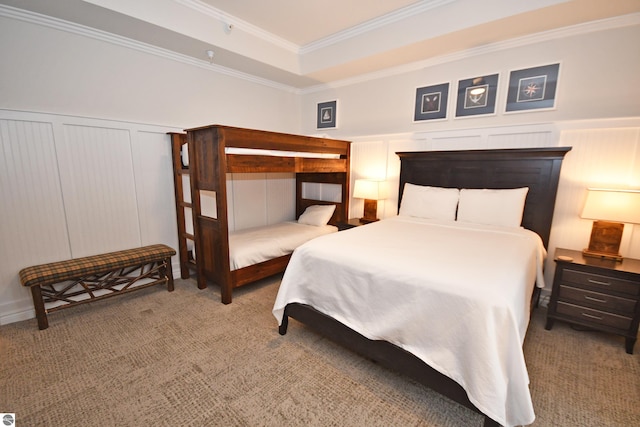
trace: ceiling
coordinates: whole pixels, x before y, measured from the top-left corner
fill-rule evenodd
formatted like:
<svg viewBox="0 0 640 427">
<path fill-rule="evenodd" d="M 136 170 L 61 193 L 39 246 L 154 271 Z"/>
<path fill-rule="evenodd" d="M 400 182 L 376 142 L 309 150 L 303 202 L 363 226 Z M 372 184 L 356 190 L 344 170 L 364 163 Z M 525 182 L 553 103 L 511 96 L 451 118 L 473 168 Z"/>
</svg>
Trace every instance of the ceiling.
<svg viewBox="0 0 640 427">
<path fill-rule="evenodd" d="M 502 0 L 327 0 L 320 1 L 283 0 L 0 0 L 0 12 L 13 16 L 52 19 L 55 25 L 73 23 L 87 32 L 115 35 L 150 51 L 275 85 L 301 90 L 322 86 L 408 65 L 464 53 L 573 26 L 628 15 L 638 20 L 640 0 L 534 0 L 524 1 Z M 214 51 L 212 62 L 207 56 L 206 50 Z"/>
<path fill-rule="evenodd" d="M 426 3 L 414 0 L 325 0 L 321 1 L 289 0 L 203 0 L 203 3 L 249 23 L 299 46 L 304 46 L 332 35 L 391 13 L 410 5 L 417 3 Z"/>
</svg>

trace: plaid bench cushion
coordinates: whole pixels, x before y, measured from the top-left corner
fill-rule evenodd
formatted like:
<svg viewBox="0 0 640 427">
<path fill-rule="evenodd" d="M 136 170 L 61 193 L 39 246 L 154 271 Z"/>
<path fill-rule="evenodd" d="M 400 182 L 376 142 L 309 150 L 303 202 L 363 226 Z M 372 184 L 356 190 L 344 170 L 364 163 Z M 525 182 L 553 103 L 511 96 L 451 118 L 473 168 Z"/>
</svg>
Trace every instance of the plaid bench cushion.
<svg viewBox="0 0 640 427">
<path fill-rule="evenodd" d="M 103 254 L 44 264 L 28 267 L 21 270 L 19 274 L 22 285 L 28 287 L 39 285 L 48 285 L 89 275 L 105 273 L 114 270 L 148 263 L 168 258 L 176 254 L 175 250 L 163 244 L 158 244 Z"/>
</svg>

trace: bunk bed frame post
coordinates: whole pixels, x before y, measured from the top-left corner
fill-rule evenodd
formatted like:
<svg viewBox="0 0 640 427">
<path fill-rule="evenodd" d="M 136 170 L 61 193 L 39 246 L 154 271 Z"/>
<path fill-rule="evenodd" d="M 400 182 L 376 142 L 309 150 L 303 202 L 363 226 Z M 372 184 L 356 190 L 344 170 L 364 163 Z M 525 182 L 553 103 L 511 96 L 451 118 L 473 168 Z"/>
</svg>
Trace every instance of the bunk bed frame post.
<svg viewBox="0 0 640 427">
<path fill-rule="evenodd" d="M 231 303 L 232 285 L 229 263 L 229 251 L 226 182 L 226 175 L 227 167 L 226 162 L 224 133 L 215 127 L 206 127 L 188 131 L 189 147 L 189 155 L 193 170 L 192 175 L 193 180 L 191 184 L 194 221 L 194 231 L 196 244 L 197 274 L 198 288 L 203 289 L 207 287 L 207 277 L 221 286 L 221 301 L 226 304 Z M 202 214 L 201 191 L 213 191 L 216 208 L 216 219 Z M 211 272 L 211 277 L 207 276 L 207 271 Z"/>
</svg>

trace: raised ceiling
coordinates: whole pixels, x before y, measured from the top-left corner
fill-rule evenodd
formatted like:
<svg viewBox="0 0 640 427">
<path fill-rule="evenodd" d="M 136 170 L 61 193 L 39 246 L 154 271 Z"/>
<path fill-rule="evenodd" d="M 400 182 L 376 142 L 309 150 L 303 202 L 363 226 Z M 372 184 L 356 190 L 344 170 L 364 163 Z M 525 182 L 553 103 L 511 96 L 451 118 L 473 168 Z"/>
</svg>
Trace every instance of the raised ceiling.
<svg viewBox="0 0 640 427">
<path fill-rule="evenodd" d="M 34 17 L 67 21 L 87 30 L 99 30 L 159 51 L 174 54 L 176 58 L 186 58 L 195 63 L 210 64 L 205 51 L 214 50 L 212 67 L 267 82 L 300 90 L 357 78 L 361 76 L 466 52 L 476 49 L 542 34 L 569 27 L 622 17 L 637 24 L 640 11 L 640 0 L 532 0 L 528 1 L 496 0 L 327 0 L 319 1 L 287 0 L 0 0 L 2 14 L 27 19 Z"/>
</svg>

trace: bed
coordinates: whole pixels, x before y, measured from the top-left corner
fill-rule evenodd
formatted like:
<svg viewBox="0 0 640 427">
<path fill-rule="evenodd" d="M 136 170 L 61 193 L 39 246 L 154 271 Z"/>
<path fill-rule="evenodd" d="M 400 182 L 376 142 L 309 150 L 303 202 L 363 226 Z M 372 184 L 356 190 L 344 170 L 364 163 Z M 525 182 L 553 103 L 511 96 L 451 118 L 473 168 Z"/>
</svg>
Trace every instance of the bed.
<svg viewBox="0 0 640 427">
<path fill-rule="evenodd" d="M 350 142 L 338 140 L 216 125 L 209 125 L 171 134 L 181 277 L 188 278 L 191 272 L 195 272 L 199 289 L 205 289 L 209 281 L 220 286 L 222 303 L 228 304 L 232 302 L 233 289 L 269 276 L 284 271 L 294 248 L 304 242 L 320 235 L 337 231 L 337 224 L 347 221 L 349 185 Z M 296 183 L 295 220 L 255 229 L 230 231 L 227 202 L 227 180 L 231 179 L 233 173 L 292 173 Z M 320 200 L 305 196 L 304 187 L 308 184 L 332 184 L 341 186 L 340 201 Z"/>
<path fill-rule="evenodd" d="M 529 425 L 535 417 L 528 387 L 528 376 L 522 350 L 530 313 L 544 280 L 541 273 L 550 231 L 562 158 L 571 148 L 435 151 L 398 153 L 402 166 L 399 181 L 399 216 L 315 240 L 297 248 L 284 275 L 273 309 L 281 334 L 285 334 L 291 317 L 374 361 L 414 379 L 485 416 L 485 425 Z M 414 217 L 408 200 L 424 200 L 415 198 L 415 191 L 437 192 L 438 206 L 449 206 L 431 218 Z M 520 212 L 502 215 L 495 208 L 484 209 L 477 200 L 485 200 L 486 192 L 499 198 L 493 201 L 521 199 Z M 482 224 L 480 219 L 487 215 L 501 218 L 497 224 Z M 500 211 L 510 212 L 511 202 L 499 202 Z M 452 205 L 450 193 L 457 191 L 456 205 Z M 404 196 L 403 191 L 414 195 L 413 199 Z"/>
</svg>

